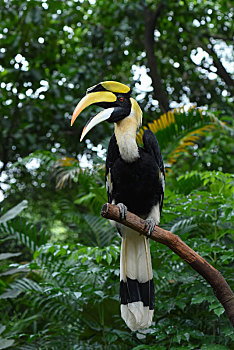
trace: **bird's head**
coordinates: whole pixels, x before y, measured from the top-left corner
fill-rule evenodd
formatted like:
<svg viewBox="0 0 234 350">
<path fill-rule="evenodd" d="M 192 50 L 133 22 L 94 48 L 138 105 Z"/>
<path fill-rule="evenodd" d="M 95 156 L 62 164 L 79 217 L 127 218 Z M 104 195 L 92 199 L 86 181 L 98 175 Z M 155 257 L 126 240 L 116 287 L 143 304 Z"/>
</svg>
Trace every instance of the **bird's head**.
<svg viewBox="0 0 234 350">
<path fill-rule="evenodd" d="M 90 105 L 94 104 L 105 109 L 90 119 L 84 128 L 81 136 L 80 141 L 82 141 L 86 134 L 95 126 L 105 120 L 112 123 L 117 123 L 124 119 L 128 117 L 135 118 L 137 127 L 141 126 L 142 118 L 142 113 L 140 108 L 137 102 L 130 96 L 131 90 L 128 86 L 118 82 L 112 81 L 106 81 L 98 84 L 88 89 L 85 96 L 81 100 L 76 107 L 73 113 L 71 121 L 72 126 L 78 116 L 84 109 Z"/>
</svg>

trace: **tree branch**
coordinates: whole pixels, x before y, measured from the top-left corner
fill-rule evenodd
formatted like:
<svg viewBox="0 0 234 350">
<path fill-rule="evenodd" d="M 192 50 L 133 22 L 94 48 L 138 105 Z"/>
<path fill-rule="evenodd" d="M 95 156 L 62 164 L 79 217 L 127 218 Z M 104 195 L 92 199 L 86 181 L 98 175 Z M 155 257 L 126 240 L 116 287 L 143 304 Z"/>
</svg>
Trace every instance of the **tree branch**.
<svg viewBox="0 0 234 350">
<path fill-rule="evenodd" d="M 223 65 L 221 61 L 215 51 L 210 41 L 209 40 L 210 48 L 202 42 L 201 43 L 202 48 L 213 58 L 213 64 L 217 69 L 217 70 L 216 74 L 220 76 L 221 79 L 231 88 L 233 88 L 234 84 L 234 82 L 231 76 L 227 71 Z"/>
<path fill-rule="evenodd" d="M 156 225 L 150 238 L 155 241 L 164 244 L 184 260 L 206 280 L 211 286 L 215 295 L 223 306 L 233 326 L 234 326 L 234 295 L 226 281 L 219 271 L 212 266 L 203 258 L 181 240 L 180 237 L 157 226 Z M 120 217 L 119 208 L 118 206 L 107 203 L 103 207 L 101 213 L 104 218 L 111 219 L 135 230 L 141 234 L 147 236 L 147 230 L 145 227 L 145 221 L 129 211 L 128 210 L 126 220 L 121 221 Z"/>
</svg>

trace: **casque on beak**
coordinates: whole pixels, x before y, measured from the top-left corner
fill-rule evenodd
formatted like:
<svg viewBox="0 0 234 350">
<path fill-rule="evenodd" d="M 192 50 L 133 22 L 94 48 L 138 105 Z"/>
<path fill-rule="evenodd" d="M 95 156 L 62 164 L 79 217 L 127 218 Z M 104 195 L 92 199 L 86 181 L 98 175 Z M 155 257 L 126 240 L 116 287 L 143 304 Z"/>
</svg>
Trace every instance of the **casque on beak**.
<svg viewBox="0 0 234 350">
<path fill-rule="evenodd" d="M 116 97 L 112 92 L 104 91 L 100 91 L 98 92 L 94 92 L 90 93 L 83 97 L 76 107 L 73 113 L 71 121 L 71 126 L 73 125 L 75 121 L 78 116 L 84 109 L 92 104 L 103 102 L 115 102 L 117 98 Z M 102 122 L 103 121 L 108 119 L 113 111 L 113 108 L 109 108 L 102 111 L 95 116 L 87 123 L 82 132 L 81 136 L 80 141 L 82 141 L 86 134 L 96 125 Z"/>
<path fill-rule="evenodd" d="M 76 107 L 73 113 L 71 121 L 71 126 L 73 125 L 75 121 L 78 116 L 84 109 L 92 104 L 103 102 L 115 102 L 117 98 L 116 97 L 112 92 L 105 91 L 101 91 L 99 92 L 94 92 L 90 93 L 83 97 Z"/>
<path fill-rule="evenodd" d="M 130 92 L 130 88 L 123 84 L 117 82 L 111 81 L 107 81 L 98 84 L 92 87 L 87 90 L 87 94 L 83 97 L 76 107 L 73 113 L 71 121 L 71 126 L 73 125 L 76 119 L 83 110 L 89 106 L 93 104 L 99 104 L 106 103 L 105 107 L 110 107 L 112 108 L 107 108 L 102 111 L 88 121 L 82 132 L 81 136 L 80 141 L 82 141 L 86 134 L 96 125 L 110 118 L 112 114 L 115 109 L 115 102 L 117 101 L 117 97 L 116 93 L 122 93 L 127 94 Z"/>
</svg>

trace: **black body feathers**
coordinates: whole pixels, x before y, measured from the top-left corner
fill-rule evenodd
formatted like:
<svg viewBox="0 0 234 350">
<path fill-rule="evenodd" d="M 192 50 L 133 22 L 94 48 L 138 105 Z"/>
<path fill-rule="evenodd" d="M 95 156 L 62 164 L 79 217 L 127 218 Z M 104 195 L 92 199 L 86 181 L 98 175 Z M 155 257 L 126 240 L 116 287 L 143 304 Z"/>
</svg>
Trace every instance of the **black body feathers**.
<svg viewBox="0 0 234 350">
<path fill-rule="evenodd" d="M 109 145 L 106 163 L 106 177 L 107 181 L 111 181 L 111 186 L 109 186 L 107 190 L 108 194 L 108 200 L 110 203 L 114 200 L 116 204 L 118 203 L 122 203 L 126 205 L 129 211 L 142 217 L 146 217 L 150 212 L 153 206 L 159 203 L 161 212 L 163 201 L 164 186 L 165 176 L 163 162 L 158 143 L 154 134 L 150 130 L 146 130 L 143 137 L 144 148 L 139 147 L 139 153 L 140 157 L 135 161 L 131 163 L 126 162 L 121 158 L 115 135 L 112 136 Z M 108 178 L 109 171 L 111 176 Z"/>
</svg>

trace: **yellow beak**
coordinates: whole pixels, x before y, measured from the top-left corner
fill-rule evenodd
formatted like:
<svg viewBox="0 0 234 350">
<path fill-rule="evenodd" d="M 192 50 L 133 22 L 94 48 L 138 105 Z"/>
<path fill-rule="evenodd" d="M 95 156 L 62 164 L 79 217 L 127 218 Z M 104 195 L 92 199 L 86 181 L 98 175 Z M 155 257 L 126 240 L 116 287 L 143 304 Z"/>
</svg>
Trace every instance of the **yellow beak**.
<svg viewBox="0 0 234 350">
<path fill-rule="evenodd" d="M 115 102 L 117 99 L 116 95 L 111 92 L 107 91 L 101 91 L 97 92 L 94 92 L 90 93 L 83 97 L 76 107 L 73 113 L 71 121 L 71 126 L 72 126 L 79 114 L 87 107 L 92 104 L 102 102 Z"/>
</svg>

